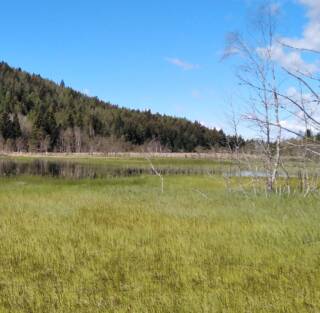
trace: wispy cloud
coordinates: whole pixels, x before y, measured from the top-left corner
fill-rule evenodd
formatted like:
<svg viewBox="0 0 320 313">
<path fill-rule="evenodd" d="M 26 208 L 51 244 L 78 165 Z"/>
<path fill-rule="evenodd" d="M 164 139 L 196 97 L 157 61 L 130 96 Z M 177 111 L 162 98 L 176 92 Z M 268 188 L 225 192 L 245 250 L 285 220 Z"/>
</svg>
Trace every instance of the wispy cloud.
<svg viewBox="0 0 320 313">
<path fill-rule="evenodd" d="M 293 50 L 295 51 L 287 51 L 280 43 L 276 42 L 271 47 L 265 48 L 257 48 L 258 54 L 262 57 L 268 58 L 270 56 L 275 61 L 285 68 L 291 71 L 298 71 L 302 73 L 308 74 L 312 74 L 316 73 L 319 69 L 318 64 L 314 63 L 309 63 L 304 60 L 302 56 L 301 51 Z"/>
<path fill-rule="evenodd" d="M 280 3 L 274 2 L 276 3 L 271 3 L 270 6 L 270 13 L 274 15 L 278 14 L 278 13 L 280 10 Z"/>
<path fill-rule="evenodd" d="M 185 61 L 178 58 L 165 58 L 165 60 L 169 63 L 178 67 L 184 70 L 191 70 L 198 69 L 200 66 L 197 64 L 193 64 Z"/>
<path fill-rule="evenodd" d="M 90 96 L 90 90 L 86 88 L 81 92 L 84 94 L 88 96 Z"/>
<path fill-rule="evenodd" d="M 285 68 L 291 71 L 297 71 L 308 75 L 316 73 L 320 71 L 320 62 L 310 59 L 307 62 L 304 56 L 304 51 L 309 50 L 320 51 L 320 0 L 296 0 L 306 8 L 308 21 L 304 28 L 301 36 L 295 38 L 283 37 L 272 43 L 272 45 L 268 47 L 261 47 L 256 50 L 261 57 L 267 56 L 271 56 L 271 58 Z M 278 11 L 280 7 L 276 4 L 271 6 L 271 11 Z M 287 48 L 289 47 L 294 49 Z"/>
<path fill-rule="evenodd" d="M 299 133 L 303 134 L 306 130 L 306 128 L 312 130 L 314 133 L 319 131 L 318 125 L 314 125 L 310 119 L 306 120 L 304 112 L 299 109 L 289 101 L 284 101 L 282 105 L 287 111 L 292 113 L 288 117 L 280 122 L 283 128 L 293 132 Z M 320 110 L 318 106 L 318 102 L 314 98 L 312 94 L 308 93 L 302 93 L 294 87 L 289 87 L 286 92 L 286 94 L 289 98 L 294 100 L 295 102 L 300 103 L 304 106 L 304 108 L 308 113 L 308 115 L 312 116 L 315 120 L 319 120 L 320 114 Z M 293 134 L 289 132 L 289 136 Z"/>
<path fill-rule="evenodd" d="M 214 121 L 200 121 L 199 123 L 203 126 L 204 126 L 210 129 L 214 129 L 215 128 L 216 130 L 220 130 L 222 129 L 221 125 L 218 124 L 213 122 Z"/>
<path fill-rule="evenodd" d="M 195 99 L 199 100 L 203 98 L 203 96 L 201 92 L 197 89 L 193 89 L 191 92 L 191 96 Z"/>
<path fill-rule="evenodd" d="M 287 44 L 293 47 L 320 51 L 320 0 L 298 0 L 301 4 L 305 6 L 307 10 L 307 16 L 309 20 L 307 24 L 304 28 L 303 35 L 301 38 L 284 38 L 283 41 Z"/>
</svg>

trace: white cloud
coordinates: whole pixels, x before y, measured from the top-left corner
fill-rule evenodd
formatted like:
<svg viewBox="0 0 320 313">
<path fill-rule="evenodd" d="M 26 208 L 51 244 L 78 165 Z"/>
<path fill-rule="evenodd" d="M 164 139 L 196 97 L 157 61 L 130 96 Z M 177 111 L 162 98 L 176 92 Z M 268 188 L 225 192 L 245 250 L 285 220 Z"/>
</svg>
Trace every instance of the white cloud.
<svg viewBox="0 0 320 313">
<path fill-rule="evenodd" d="M 304 125 L 292 119 L 293 120 L 284 120 L 280 121 L 280 123 L 281 127 L 285 130 L 288 130 L 288 134 L 284 134 L 286 135 L 289 135 L 289 138 L 292 134 L 293 133 L 301 134 L 305 133 L 306 130 Z"/>
<path fill-rule="evenodd" d="M 203 126 L 204 126 L 210 129 L 214 129 L 214 128 L 219 131 L 220 130 L 222 130 L 222 128 L 219 124 L 207 121 L 200 121 L 199 123 Z"/>
<path fill-rule="evenodd" d="M 291 71 L 298 71 L 307 74 L 314 74 L 320 71 L 320 65 L 318 61 L 310 60 L 307 62 L 304 57 L 303 50 L 313 50 L 320 51 L 320 0 L 297 0 L 300 4 L 306 6 L 308 21 L 300 38 L 294 38 L 284 37 L 279 39 L 278 42 L 274 42 L 271 47 L 261 47 L 256 50 L 260 55 L 265 57 L 270 54 L 271 58 L 285 68 Z M 291 49 L 285 46 L 296 48 L 297 49 Z M 274 10 L 278 10 L 277 5 Z"/>
<path fill-rule="evenodd" d="M 308 62 L 305 60 L 303 50 L 313 50 L 320 51 L 320 0 L 298 0 L 300 4 L 305 6 L 307 10 L 308 22 L 303 31 L 301 38 L 294 38 L 284 37 L 279 39 L 278 42 L 274 42 L 271 47 L 261 47 L 257 49 L 258 54 L 263 57 L 269 56 L 275 61 L 285 68 L 291 71 L 298 71 L 307 75 L 314 74 L 320 71 L 320 65 L 319 61 L 309 60 Z M 278 10 L 279 7 L 276 4 L 274 10 Z M 297 49 L 292 49 L 285 46 L 296 48 Z"/>
<path fill-rule="evenodd" d="M 90 96 L 90 90 L 86 88 L 83 90 L 83 94 L 88 95 L 86 96 Z"/>
<path fill-rule="evenodd" d="M 183 69 L 184 70 L 189 70 L 198 69 L 199 67 L 199 65 L 198 64 L 194 64 L 186 62 L 178 58 L 166 58 L 165 60 L 171 64 Z"/>
<path fill-rule="evenodd" d="M 296 50 L 292 51 L 286 51 L 284 47 L 279 43 L 274 43 L 271 47 L 267 48 L 258 48 L 257 51 L 260 56 L 265 57 L 270 56 L 272 60 L 278 62 L 282 66 L 287 69 L 293 71 L 298 71 L 302 72 L 306 74 L 313 74 L 317 72 L 319 68 L 318 64 L 314 63 L 308 63 L 304 61 L 302 57 L 301 52 Z"/>
<path fill-rule="evenodd" d="M 319 132 L 319 125 L 312 122 L 311 118 L 306 118 L 302 110 L 297 108 L 298 107 L 289 101 L 284 101 L 283 104 L 284 106 L 290 114 L 287 118 L 282 120 L 281 123 L 282 127 L 297 133 L 304 133 L 306 130 L 306 128 L 310 129 L 314 132 Z M 307 92 L 303 93 L 299 92 L 295 87 L 289 87 L 286 92 L 286 96 L 296 102 L 300 105 L 303 105 L 307 113 L 313 118 L 318 121 L 320 121 L 320 109 L 318 103 L 312 94 Z"/>
<path fill-rule="evenodd" d="M 300 48 L 320 51 L 320 0 L 299 0 L 299 2 L 307 8 L 307 15 L 309 20 L 307 24 L 304 29 L 302 38 L 283 38 L 284 43 L 293 47 L 301 49 Z"/>
</svg>

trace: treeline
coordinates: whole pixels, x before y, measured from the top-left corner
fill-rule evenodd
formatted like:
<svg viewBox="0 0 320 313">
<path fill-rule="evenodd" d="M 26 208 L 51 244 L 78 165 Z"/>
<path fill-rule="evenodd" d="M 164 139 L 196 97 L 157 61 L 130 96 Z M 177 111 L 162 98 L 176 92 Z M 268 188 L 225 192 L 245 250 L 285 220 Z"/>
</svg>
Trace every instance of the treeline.
<svg viewBox="0 0 320 313">
<path fill-rule="evenodd" d="M 42 78 L 38 75 L 32 75 L 19 69 L 15 69 L 3 62 L 0 65 L 0 148 L 15 151 L 35 151 L 42 152 L 53 151 L 57 152 L 126 151 L 148 146 L 155 151 L 193 151 L 210 149 L 214 147 L 223 148 L 234 147 L 234 138 L 228 136 L 221 130 L 209 129 L 197 122 L 191 122 L 185 119 L 156 114 L 146 111 L 131 110 L 119 107 L 102 101 L 94 97 L 90 97 L 65 86 L 63 81 L 59 84 Z"/>
</svg>

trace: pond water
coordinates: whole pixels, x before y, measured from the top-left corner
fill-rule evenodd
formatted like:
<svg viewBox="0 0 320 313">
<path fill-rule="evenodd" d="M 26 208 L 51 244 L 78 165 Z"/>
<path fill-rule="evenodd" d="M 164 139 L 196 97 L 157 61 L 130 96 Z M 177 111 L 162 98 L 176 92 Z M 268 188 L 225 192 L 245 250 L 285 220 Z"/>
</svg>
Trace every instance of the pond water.
<svg viewBox="0 0 320 313">
<path fill-rule="evenodd" d="M 46 176 L 67 178 L 82 179 L 87 178 L 91 179 L 111 177 L 125 177 L 143 175 L 156 175 L 148 163 L 138 166 L 133 166 L 129 164 L 118 163 L 119 165 L 104 163 L 98 164 L 82 163 L 78 161 L 70 160 L 55 160 L 39 159 L 18 161 L 11 159 L 2 158 L 0 161 L 0 176 L 5 177 L 22 175 L 37 176 Z M 235 167 L 216 166 L 208 167 L 191 166 L 187 167 L 176 163 L 173 165 L 167 165 L 155 166 L 156 170 L 163 175 L 222 175 L 228 177 L 252 177 L 263 178 L 267 177 L 267 173 L 262 171 L 239 170 Z M 280 172 L 279 176 L 284 176 Z"/>
<path fill-rule="evenodd" d="M 260 177 L 258 178 L 268 177 L 268 173 L 261 171 L 243 170 L 239 171 L 241 172 L 232 172 L 231 171 L 230 176 L 235 177 L 233 176 L 242 177 Z"/>
<path fill-rule="evenodd" d="M 156 175 L 149 165 L 137 167 L 131 166 L 125 166 L 121 165 L 117 166 L 111 166 L 107 164 L 91 164 L 81 163 L 74 161 L 48 160 L 43 160 L 39 159 L 30 161 L 17 161 L 10 159 L 0 159 L 0 176 L 5 177 L 21 175 L 42 176 L 61 177 L 79 179 L 86 178 L 92 179 L 110 177 L 123 177 L 143 175 Z M 155 169 L 163 175 L 213 175 L 222 174 L 222 171 L 218 169 L 208 168 L 203 168 L 181 167 L 178 166 L 174 167 L 159 167 Z"/>
</svg>

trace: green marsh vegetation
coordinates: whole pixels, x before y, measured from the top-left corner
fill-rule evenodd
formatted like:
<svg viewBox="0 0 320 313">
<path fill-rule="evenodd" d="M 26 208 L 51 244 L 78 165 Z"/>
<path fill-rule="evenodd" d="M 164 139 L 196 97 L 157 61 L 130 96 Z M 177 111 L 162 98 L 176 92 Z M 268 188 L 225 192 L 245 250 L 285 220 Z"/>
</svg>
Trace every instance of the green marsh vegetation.
<svg viewBox="0 0 320 313">
<path fill-rule="evenodd" d="M 320 312 L 320 218 L 318 198 L 314 193 L 307 197 L 298 194 L 287 196 L 270 195 L 267 199 L 264 194 L 252 197 L 236 191 L 239 178 L 231 178 L 230 182 L 234 187 L 232 192 L 227 193 L 223 176 L 193 175 L 165 175 L 165 193 L 160 192 L 159 180 L 157 176 L 145 175 L 130 177 L 109 177 L 102 179 L 68 179 L 20 175 L 0 179 L 0 312 L 233 312 Z M 250 178 L 242 178 L 245 183 L 249 183 Z"/>
</svg>

